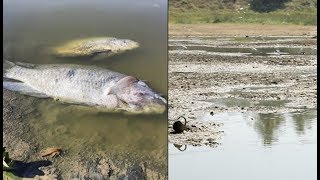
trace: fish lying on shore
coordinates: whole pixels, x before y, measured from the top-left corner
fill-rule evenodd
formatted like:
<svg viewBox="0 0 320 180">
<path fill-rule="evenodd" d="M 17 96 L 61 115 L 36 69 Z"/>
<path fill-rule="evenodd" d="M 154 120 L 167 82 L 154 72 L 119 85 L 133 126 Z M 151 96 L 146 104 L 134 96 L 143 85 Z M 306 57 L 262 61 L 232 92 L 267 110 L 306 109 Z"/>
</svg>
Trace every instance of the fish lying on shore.
<svg viewBox="0 0 320 180">
<path fill-rule="evenodd" d="M 89 56 L 93 56 L 99 54 L 99 55 L 103 54 L 106 57 L 125 52 L 125 51 L 134 49 L 139 47 L 139 43 L 136 42 L 131 40 L 125 39 L 119 39 L 111 37 L 94 37 L 92 38 L 88 38 L 73 40 L 66 43 L 60 46 L 55 47 L 52 49 L 52 53 L 57 56 L 62 57 L 74 57 Z"/>
<path fill-rule="evenodd" d="M 94 106 L 104 111 L 125 111 L 131 113 L 163 113 L 166 108 L 166 100 L 137 78 L 109 70 L 93 66 L 86 66 L 66 64 L 57 64 L 39 65 L 5 61 L 4 66 L 4 72 L 3 77 L 7 79 L 3 81 L 3 87 L 8 90 L 15 91 L 32 96 L 44 98 L 52 98 L 64 102 L 78 104 L 82 104 L 90 106 Z"/>
</svg>

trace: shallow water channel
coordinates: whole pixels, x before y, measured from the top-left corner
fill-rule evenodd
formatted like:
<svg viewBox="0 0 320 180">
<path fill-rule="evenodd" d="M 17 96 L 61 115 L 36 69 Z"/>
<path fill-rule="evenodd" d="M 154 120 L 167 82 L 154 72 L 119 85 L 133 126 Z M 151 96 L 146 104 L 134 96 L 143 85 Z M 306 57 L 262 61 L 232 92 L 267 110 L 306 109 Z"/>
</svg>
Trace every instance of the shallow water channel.
<svg viewBox="0 0 320 180">
<path fill-rule="evenodd" d="M 167 6 L 166 1 L 155 0 L 151 1 L 147 0 L 136 2 L 126 0 L 116 1 L 104 1 L 100 0 L 88 1 L 46 1 L 34 0 L 28 1 L 4 0 L 4 32 L 3 36 L 4 54 L 3 58 L 15 62 L 23 62 L 41 64 L 70 64 L 93 65 L 106 68 L 136 77 L 147 82 L 154 90 L 162 94 L 167 100 Z M 119 161 L 146 162 L 155 166 L 154 170 L 166 175 L 167 167 L 167 114 L 157 115 L 139 115 L 133 116 L 121 114 L 103 113 L 95 112 L 75 106 L 61 103 L 48 99 L 43 99 L 32 108 L 36 108 L 37 114 L 32 115 L 24 121 L 30 124 L 30 131 L 39 144 L 39 149 L 50 147 L 60 147 L 67 152 L 64 158 L 70 158 L 80 152 L 87 154 L 84 161 L 88 161 L 98 152 L 115 157 Z M 140 44 L 139 48 L 112 57 L 95 59 L 90 57 L 82 58 L 61 58 L 53 56 L 49 51 L 50 48 L 73 39 L 95 37 L 112 37 L 135 40 Z"/>
</svg>

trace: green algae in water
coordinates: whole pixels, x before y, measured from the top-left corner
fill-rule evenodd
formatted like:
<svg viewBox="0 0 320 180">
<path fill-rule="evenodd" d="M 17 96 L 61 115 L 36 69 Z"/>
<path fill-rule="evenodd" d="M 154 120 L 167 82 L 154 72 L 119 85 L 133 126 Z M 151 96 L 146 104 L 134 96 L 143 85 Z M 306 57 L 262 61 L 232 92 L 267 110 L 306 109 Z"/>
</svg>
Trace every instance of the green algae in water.
<svg viewBox="0 0 320 180">
<path fill-rule="evenodd" d="M 261 100 L 256 104 L 254 105 L 259 106 L 264 106 L 279 107 L 283 107 L 288 103 L 291 101 L 287 100 Z"/>
<path fill-rule="evenodd" d="M 235 107 L 239 106 L 244 107 L 248 107 L 252 104 L 249 100 L 240 98 L 230 97 L 226 97 L 228 98 L 218 98 L 214 99 L 206 100 L 207 102 L 211 102 L 215 105 L 217 105 L 229 107 Z"/>
<path fill-rule="evenodd" d="M 257 106 L 274 107 L 285 107 L 287 103 L 292 102 L 289 100 L 264 100 L 252 101 L 248 99 L 233 97 L 227 97 L 225 98 L 220 98 L 205 100 L 208 102 L 214 103 L 213 104 L 213 105 L 229 107 L 249 107 L 253 106 L 253 107 Z"/>
</svg>

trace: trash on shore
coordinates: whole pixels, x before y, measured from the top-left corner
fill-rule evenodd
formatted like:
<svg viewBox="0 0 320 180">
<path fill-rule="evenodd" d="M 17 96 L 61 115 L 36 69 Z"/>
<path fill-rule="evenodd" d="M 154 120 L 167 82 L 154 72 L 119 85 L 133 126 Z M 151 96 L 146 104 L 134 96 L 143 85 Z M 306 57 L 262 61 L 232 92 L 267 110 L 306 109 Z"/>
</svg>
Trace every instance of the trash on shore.
<svg viewBox="0 0 320 180">
<path fill-rule="evenodd" d="M 186 130 L 190 130 L 189 129 L 186 125 L 187 122 L 185 117 L 181 116 L 177 118 L 177 122 L 176 120 L 173 125 L 174 132 L 172 133 L 181 133 Z M 183 118 L 185 120 L 184 124 L 180 121 L 179 120 L 181 118 Z"/>
<path fill-rule="evenodd" d="M 43 149 L 40 153 L 41 157 L 52 157 L 50 158 L 58 156 L 62 153 L 62 149 L 53 147 L 54 148 L 48 148 L 44 150 Z"/>
</svg>

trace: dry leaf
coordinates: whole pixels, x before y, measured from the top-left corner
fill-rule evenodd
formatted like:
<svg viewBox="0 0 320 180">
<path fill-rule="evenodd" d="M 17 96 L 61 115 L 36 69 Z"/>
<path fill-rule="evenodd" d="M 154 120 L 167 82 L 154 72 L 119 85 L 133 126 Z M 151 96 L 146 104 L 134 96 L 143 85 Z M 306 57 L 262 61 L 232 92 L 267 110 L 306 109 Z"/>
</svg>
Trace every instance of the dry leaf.
<svg viewBox="0 0 320 180">
<path fill-rule="evenodd" d="M 59 148 L 55 148 L 56 147 L 52 148 L 48 148 L 44 150 L 43 149 L 40 153 L 41 157 L 45 157 L 49 156 L 50 157 L 54 157 L 58 155 L 61 155 L 59 154 L 63 151 Z"/>
</svg>

